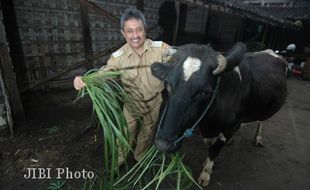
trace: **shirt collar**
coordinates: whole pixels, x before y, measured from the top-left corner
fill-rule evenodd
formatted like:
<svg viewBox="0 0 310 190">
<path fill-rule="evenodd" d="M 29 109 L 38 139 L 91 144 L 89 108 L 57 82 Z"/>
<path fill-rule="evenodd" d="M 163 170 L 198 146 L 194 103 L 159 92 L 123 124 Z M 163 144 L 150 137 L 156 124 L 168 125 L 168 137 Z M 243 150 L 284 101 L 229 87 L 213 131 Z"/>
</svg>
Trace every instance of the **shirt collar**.
<svg viewBox="0 0 310 190">
<path fill-rule="evenodd" d="M 151 50 L 151 47 L 152 41 L 148 39 L 146 39 L 143 46 L 143 54 L 147 51 Z M 134 51 L 129 45 L 127 42 L 126 47 L 127 45 L 126 50 L 128 58 L 130 56 L 131 56 Z"/>
</svg>

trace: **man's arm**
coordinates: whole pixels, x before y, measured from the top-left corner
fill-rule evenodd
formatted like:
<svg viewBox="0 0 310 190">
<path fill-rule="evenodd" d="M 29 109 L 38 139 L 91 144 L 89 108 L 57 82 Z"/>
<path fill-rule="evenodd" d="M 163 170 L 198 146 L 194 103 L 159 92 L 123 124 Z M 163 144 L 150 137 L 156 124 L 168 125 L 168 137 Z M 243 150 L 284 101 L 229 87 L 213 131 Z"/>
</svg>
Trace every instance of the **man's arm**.
<svg viewBox="0 0 310 190">
<path fill-rule="evenodd" d="M 107 65 L 102 66 L 99 70 L 98 72 L 102 72 L 114 70 L 120 68 L 119 63 L 118 57 L 113 56 L 113 53 L 107 62 Z M 81 90 L 84 86 L 85 88 L 85 84 L 82 79 L 82 76 L 76 76 L 73 81 L 73 85 L 76 90 Z"/>
<path fill-rule="evenodd" d="M 164 42 L 163 41 L 162 50 L 163 59 L 162 61 L 166 63 L 167 62 L 172 58 L 172 54 L 176 52 L 173 52 L 176 50 L 172 49 L 172 47 Z"/>
</svg>

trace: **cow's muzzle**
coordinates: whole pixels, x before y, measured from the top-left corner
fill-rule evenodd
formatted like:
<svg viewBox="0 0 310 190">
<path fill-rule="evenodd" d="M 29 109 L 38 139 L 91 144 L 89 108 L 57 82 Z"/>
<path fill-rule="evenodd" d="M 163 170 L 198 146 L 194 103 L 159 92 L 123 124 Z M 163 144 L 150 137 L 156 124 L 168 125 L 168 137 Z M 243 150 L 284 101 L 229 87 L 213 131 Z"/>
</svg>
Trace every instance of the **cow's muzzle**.
<svg viewBox="0 0 310 190">
<path fill-rule="evenodd" d="M 163 138 L 156 138 L 155 141 L 155 145 L 158 150 L 162 152 L 169 153 L 173 152 L 178 149 L 178 148 L 180 145 L 180 143 L 174 143 L 174 141 L 169 141 Z"/>
<path fill-rule="evenodd" d="M 158 150 L 163 151 L 161 152 L 166 152 L 170 149 L 171 145 L 167 140 L 163 139 L 159 138 L 161 139 L 156 139 L 155 144 Z"/>
</svg>

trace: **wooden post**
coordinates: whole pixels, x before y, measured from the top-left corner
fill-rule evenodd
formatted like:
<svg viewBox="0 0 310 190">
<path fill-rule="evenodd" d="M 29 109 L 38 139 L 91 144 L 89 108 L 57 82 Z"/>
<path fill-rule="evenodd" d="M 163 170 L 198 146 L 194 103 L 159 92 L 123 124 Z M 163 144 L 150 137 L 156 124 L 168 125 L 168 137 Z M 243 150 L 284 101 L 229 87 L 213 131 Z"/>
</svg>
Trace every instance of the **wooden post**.
<svg viewBox="0 0 310 190">
<path fill-rule="evenodd" d="M 91 59 L 93 55 L 92 46 L 92 40 L 90 32 L 89 19 L 88 10 L 88 6 L 81 0 L 80 1 L 80 6 L 81 20 L 83 35 L 84 48 L 85 56 L 86 61 L 87 59 L 86 68 L 88 70 L 93 69 L 94 67 L 93 61 Z"/>
<path fill-rule="evenodd" d="M 264 25 L 264 30 L 262 39 L 262 43 L 265 44 L 266 41 L 269 28 L 269 25 L 267 24 Z"/>
<path fill-rule="evenodd" d="M 274 26 L 270 26 L 270 31 L 269 29 L 270 37 L 268 41 L 267 48 L 273 48 L 274 49 L 275 48 L 274 45 L 275 29 L 275 27 Z"/>
<path fill-rule="evenodd" d="M 175 27 L 173 35 L 173 45 L 176 44 L 178 33 L 179 28 L 180 8 L 180 3 L 179 1 L 175 1 L 176 17 L 177 15 L 176 20 Z"/>
<path fill-rule="evenodd" d="M 176 38 L 175 43 L 183 43 L 182 40 L 183 39 L 178 38 L 178 36 L 182 36 L 182 35 L 186 34 L 186 23 L 187 17 L 188 5 L 183 3 L 180 4 L 178 19 L 177 18 L 178 26 L 178 32 Z M 178 41 L 180 42 L 177 42 Z"/>
<path fill-rule="evenodd" d="M 243 18 L 241 18 L 239 25 L 237 29 L 237 33 L 234 40 L 234 43 L 239 42 L 237 41 L 242 41 L 245 29 L 245 19 Z"/>
<path fill-rule="evenodd" d="M 1 21 L 0 24 L 0 65 L 1 73 L 3 78 L 6 94 L 6 96 L 8 100 L 9 105 L 7 103 L 7 110 L 8 108 L 12 109 L 6 111 L 11 111 L 12 118 L 13 118 L 14 125 L 18 126 L 22 126 L 25 125 L 26 121 L 24 112 L 23 107 L 21 101 L 20 94 L 17 85 L 16 78 L 15 74 L 13 70 L 13 66 L 9 52 L 8 44 L 5 35 L 5 30 L 3 25 Z M 10 125 L 10 129 L 12 136 L 13 134 L 13 123 L 11 124 Z M 2 11 L 0 11 L 0 19 L 2 22 Z"/>
<path fill-rule="evenodd" d="M 136 8 L 142 12 L 144 12 L 144 0 L 137 0 L 136 3 Z"/>
<path fill-rule="evenodd" d="M 9 47 L 11 56 L 11 60 L 13 64 L 16 76 L 18 88 L 22 88 L 24 86 L 24 82 L 26 77 L 25 66 L 24 54 L 19 31 L 17 20 L 15 12 L 14 1 L 10 0 L 1 0 L 1 10 L 2 8 L 1 20 L 3 23 L 5 27 L 2 27 L 5 29 L 6 33 L 6 39 L 9 44 Z M 2 16 L 3 16 L 3 20 L 2 20 Z"/>
</svg>

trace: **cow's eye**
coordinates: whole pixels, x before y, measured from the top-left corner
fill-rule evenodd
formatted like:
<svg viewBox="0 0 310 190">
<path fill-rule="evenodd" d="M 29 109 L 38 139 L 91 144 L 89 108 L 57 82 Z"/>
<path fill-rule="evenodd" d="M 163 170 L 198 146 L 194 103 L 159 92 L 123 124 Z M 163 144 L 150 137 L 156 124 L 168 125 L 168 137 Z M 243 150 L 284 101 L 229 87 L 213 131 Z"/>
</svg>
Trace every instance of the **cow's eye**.
<svg viewBox="0 0 310 190">
<path fill-rule="evenodd" d="M 208 90 L 205 89 L 203 90 L 199 93 L 199 95 L 204 97 L 205 96 L 208 94 Z"/>
<path fill-rule="evenodd" d="M 207 91 L 206 90 L 202 90 L 204 91 L 200 92 L 201 97 L 202 96 L 206 96 L 207 95 Z"/>
</svg>

